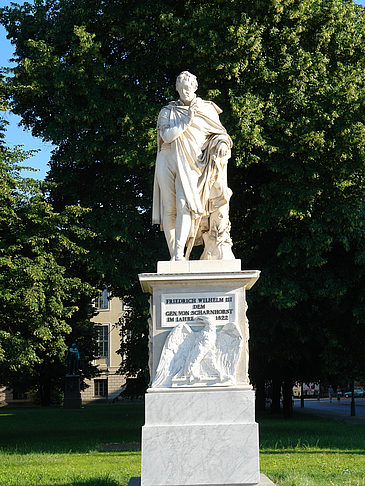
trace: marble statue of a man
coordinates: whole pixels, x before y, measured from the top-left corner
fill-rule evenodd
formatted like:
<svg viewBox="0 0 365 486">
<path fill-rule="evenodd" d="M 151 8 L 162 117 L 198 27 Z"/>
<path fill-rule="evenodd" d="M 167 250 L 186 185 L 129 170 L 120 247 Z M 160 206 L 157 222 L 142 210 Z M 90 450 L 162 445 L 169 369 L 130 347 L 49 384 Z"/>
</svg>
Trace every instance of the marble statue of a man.
<svg viewBox="0 0 365 486">
<path fill-rule="evenodd" d="M 172 260 L 183 260 L 188 259 L 193 246 L 204 243 L 205 247 L 201 259 L 234 259 L 231 247 L 229 214 L 229 200 L 232 193 L 227 184 L 227 167 L 232 141 L 219 119 L 220 108 L 211 101 L 205 101 L 195 95 L 198 85 L 196 76 L 184 70 L 177 78 L 176 87 L 181 99 L 170 103 L 161 110 L 157 122 L 158 142 L 158 151 L 155 172 L 153 207 L 153 224 L 160 224 L 164 232 Z"/>
</svg>

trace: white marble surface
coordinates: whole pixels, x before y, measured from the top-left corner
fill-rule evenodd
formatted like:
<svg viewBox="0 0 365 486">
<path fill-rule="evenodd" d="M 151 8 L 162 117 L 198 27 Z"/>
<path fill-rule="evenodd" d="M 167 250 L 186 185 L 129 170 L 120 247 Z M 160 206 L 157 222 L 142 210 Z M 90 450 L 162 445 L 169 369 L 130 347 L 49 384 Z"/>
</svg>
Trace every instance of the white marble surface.
<svg viewBox="0 0 365 486">
<path fill-rule="evenodd" d="M 170 486 L 181 485 L 191 486 L 236 485 L 245 486 L 259 483 L 259 452 L 258 429 L 254 416 L 254 392 L 250 390 L 221 389 L 212 391 L 197 391 L 191 390 L 147 393 L 145 399 L 146 423 L 142 429 L 142 486 L 154 486 L 159 485 Z"/>
<path fill-rule="evenodd" d="M 157 126 L 157 154 L 154 181 L 152 223 L 159 224 L 164 233 L 172 260 L 188 260 L 193 246 L 204 243 L 205 249 L 200 259 L 213 260 L 234 260 L 230 235 L 229 202 L 232 193 L 227 184 L 227 164 L 231 153 L 232 141 L 219 119 L 219 115 L 222 111 L 215 103 L 198 98 L 195 93 L 198 87 L 196 76 L 184 70 L 176 79 L 176 88 L 180 97 L 178 101 L 174 101 L 163 107 L 158 117 Z"/>
<path fill-rule="evenodd" d="M 155 425 L 167 425 L 171 424 L 178 425 L 191 424 L 189 425 L 200 424 L 204 425 L 211 424 L 234 424 L 255 423 L 254 408 L 254 401 L 255 399 L 253 390 L 217 390 L 207 391 L 183 390 L 179 389 L 176 393 L 172 392 L 168 393 L 159 392 L 153 393 L 147 393 L 145 397 L 146 425 L 150 426 Z"/>
<path fill-rule="evenodd" d="M 191 388 L 153 388 L 148 388 L 146 393 L 178 393 L 191 391 L 198 392 L 206 391 L 209 392 L 223 391 L 227 391 L 227 387 L 197 387 Z M 250 391 L 254 388 L 249 384 L 245 384 L 243 385 L 229 386 L 229 391 Z"/>
<path fill-rule="evenodd" d="M 174 303 L 186 302 L 196 296 L 195 309 L 200 309 L 202 294 L 210 293 L 233 296 L 234 307 L 234 320 L 243 339 L 236 370 L 236 385 L 216 388 L 207 386 L 203 389 L 201 381 L 197 383 L 198 388 L 151 388 L 146 396 L 146 423 L 142 430 L 142 486 L 252 486 L 260 483 L 258 427 L 254 420 L 254 395 L 248 379 L 248 347 L 249 331 L 246 313 L 246 292 L 259 278 L 260 271 L 217 271 L 216 262 L 203 262 L 215 271 L 202 273 L 173 273 L 141 274 L 140 279 L 143 290 L 151 293 L 150 350 L 151 379 L 154 379 L 166 340 L 170 332 L 177 324 L 173 322 L 170 329 L 161 326 L 162 302 L 170 298 L 172 312 Z M 176 308 L 176 316 L 186 316 Z"/>
<path fill-rule="evenodd" d="M 172 329 L 165 342 L 156 374 L 151 386 L 159 388 L 203 386 L 228 386 L 236 384 L 236 369 L 243 341 L 242 335 L 237 325 L 233 322 L 229 322 L 222 327 L 218 328 L 212 316 L 200 316 L 195 319 L 195 324 L 201 326 L 196 331 L 192 331 L 191 327 L 185 323 L 181 323 Z"/>
<path fill-rule="evenodd" d="M 260 476 L 260 483 L 256 486 L 280 486 L 278 485 L 277 485 L 270 480 L 266 475 L 262 474 Z"/>
<path fill-rule="evenodd" d="M 202 295 L 211 294 L 232 296 L 234 304 L 234 321 L 237 325 L 243 338 L 243 344 L 238 361 L 236 371 L 236 383 L 240 386 L 249 384 L 248 371 L 248 347 L 249 331 L 246 313 L 247 306 L 246 301 L 246 290 L 252 287 L 259 277 L 260 272 L 256 270 L 248 270 L 244 271 L 231 272 L 181 273 L 175 273 L 163 274 L 159 273 L 139 275 L 140 280 L 143 291 L 152 293 L 151 306 L 151 316 L 149 332 L 150 352 L 150 362 L 151 380 L 154 380 L 166 339 L 171 329 L 177 324 L 171 322 L 171 328 L 163 327 L 161 321 L 167 321 L 167 317 L 162 318 L 162 300 L 178 295 L 182 298 L 196 296 L 198 300 Z M 206 261 L 205 264 L 216 266 L 216 261 Z M 231 322 L 231 316 L 229 316 L 229 322 Z"/>
<path fill-rule="evenodd" d="M 157 264 L 157 273 L 193 273 L 216 272 L 234 272 L 241 271 L 241 259 L 234 259 L 232 260 L 202 260 L 180 261 L 159 261 Z"/>
<path fill-rule="evenodd" d="M 168 289 L 170 285 L 180 285 L 184 283 L 187 286 L 193 287 L 200 280 L 202 287 L 207 286 L 206 291 L 211 291 L 218 286 L 218 289 L 225 286 L 229 280 L 237 287 L 244 286 L 247 290 L 251 289 L 258 279 L 260 275 L 260 270 L 227 271 L 207 270 L 203 272 L 191 272 L 185 273 L 181 271 L 168 273 L 147 273 L 139 274 L 139 279 L 143 291 L 147 293 L 153 293 L 154 288 L 161 288 L 165 285 Z M 211 263 L 210 260 L 205 263 Z"/>
<path fill-rule="evenodd" d="M 209 485 L 254 485 L 260 482 L 258 443 L 258 424 L 217 424 L 201 425 L 192 425 L 144 426 L 142 430 L 142 486 Z"/>
</svg>

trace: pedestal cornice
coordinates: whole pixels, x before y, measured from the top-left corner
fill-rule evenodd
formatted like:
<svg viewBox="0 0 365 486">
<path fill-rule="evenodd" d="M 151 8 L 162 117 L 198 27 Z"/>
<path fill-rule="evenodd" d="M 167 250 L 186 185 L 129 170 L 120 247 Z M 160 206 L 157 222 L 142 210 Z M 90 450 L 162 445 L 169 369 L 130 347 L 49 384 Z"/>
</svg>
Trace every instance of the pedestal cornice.
<svg viewBox="0 0 365 486">
<path fill-rule="evenodd" d="M 149 273 L 139 274 L 139 279 L 143 292 L 152 293 L 154 287 L 159 287 L 174 282 L 184 282 L 186 283 L 199 281 L 204 281 L 205 283 L 212 282 L 228 281 L 237 283 L 248 290 L 251 289 L 260 276 L 260 270 L 241 270 L 243 271 L 231 272 L 215 272 L 193 273 Z"/>
</svg>

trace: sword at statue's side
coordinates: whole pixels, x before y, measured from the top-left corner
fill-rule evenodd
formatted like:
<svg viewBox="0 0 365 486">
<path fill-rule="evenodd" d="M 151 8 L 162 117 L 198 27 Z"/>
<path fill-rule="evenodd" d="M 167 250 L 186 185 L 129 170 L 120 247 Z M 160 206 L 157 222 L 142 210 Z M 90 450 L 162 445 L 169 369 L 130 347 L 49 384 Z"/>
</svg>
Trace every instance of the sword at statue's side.
<svg viewBox="0 0 365 486">
<path fill-rule="evenodd" d="M 200 217 L 195 220 L 195 223 L 194 234 L 192 238 L 190 238 L 185 255 L 185 259 L 188 260 L 189 260 L 190 255 L 195 242 L 196 238 L 199 228 L 202 217 L 201 215 Z"/>
</svg>

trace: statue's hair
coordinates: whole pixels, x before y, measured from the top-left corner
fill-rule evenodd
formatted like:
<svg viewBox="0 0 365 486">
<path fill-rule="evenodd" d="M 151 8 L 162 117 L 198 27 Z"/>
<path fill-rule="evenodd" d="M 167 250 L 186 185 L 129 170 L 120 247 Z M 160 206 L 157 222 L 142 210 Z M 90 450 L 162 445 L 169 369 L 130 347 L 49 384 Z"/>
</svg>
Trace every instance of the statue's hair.
<svg viewBox="0 0 365 486">
<path fill-rule="evenodd" d="M 176 83 L 176 89 L 178 89 L 178 86 L 183 82 L 181 81 L 185 80 L 189 81 L 192 85 L 194 89 L 194 91 L 196 91 L 198 87 L 198 83 L 197 78 L 196 76 L 187 71 L 183 71 L 177 76 Z"/>
</svg>

